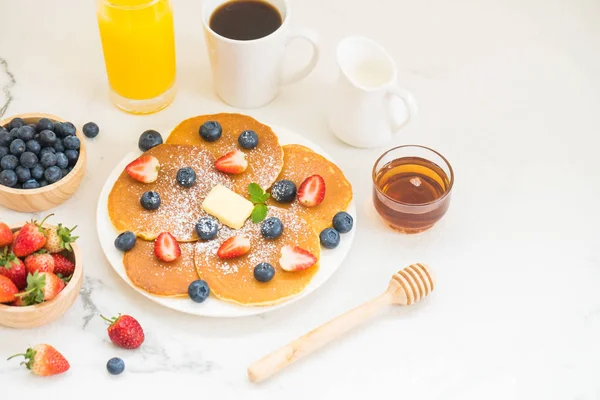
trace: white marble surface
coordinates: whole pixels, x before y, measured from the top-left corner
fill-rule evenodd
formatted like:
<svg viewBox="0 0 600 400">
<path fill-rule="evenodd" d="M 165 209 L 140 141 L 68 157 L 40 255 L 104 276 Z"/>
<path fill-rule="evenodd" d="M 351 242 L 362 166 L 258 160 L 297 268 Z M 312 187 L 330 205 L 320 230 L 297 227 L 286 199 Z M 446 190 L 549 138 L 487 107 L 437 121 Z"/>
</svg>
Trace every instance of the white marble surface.
<svg viewBox="0 0 600 400">
<path fill-rule="evenodd" d="M 597 167 L 600 97 L 600 4 L 595 0 L 557 1 L 477 0 L 441 1 L 374 0 L 367 2 L 335 0 L 295 0 L 294 24 L 315 27 L 322 37 L 323 57 L 314 74 L 305 81 L 285 90 L 272 104 L 249 113 L 258 119 L 298 131 L 315 141 L 336 158 L 354 186 L 360 222 L 352 252 L 342 269 L 312 296 L 266 316 L 224 320 L 191 317 L 161 308 L 134 292 L 112 271 L 101 253 L 94 227 L 94 212 L 100 189 L 112 166 L 134 147 L 139 133 L 150 127 L 166 133 L 180 120 L 195 114 L 234 110 L 220 103 L 212 92 L 200 21 L 201 1 L 174 0 L 180 92 L 168 110 L 141 118 L 120 113 L 107 102 L 103 63 L 92 1 L 0 0 L 0 104 L 0 115 L 41 110 L 63 116 L 79 125 L 94 119 L 103 132 L 89 144 L 88 172 L 77 195 L 54 211 L 66 224 L 78 224 L 86 260 L 86 282 L 78 301 L 63 318 L 44 328 L 23 331 L 0 328 L 0 359 L 40 342 L 52 343 L 68 357 L 73 368 L 65 375 L 51 379 L 35 378 L 12 362 L 0 361 L 1 398 L 15 398 L 25 390 L 30 398 L 47 390 L 64 398 L 103 397 L 169 398 L 326 399 L 349 397 L 427 399 L 600 399 L 600 234 L 600 179 Z M 325 128 L 323 111 L 336 70 L 333 53 L 337 40 L 354 33 L 366 34 L 383 44 L 398 62 L 400 82 L 414 92 L 421 108 L 420 116 L 388 145 L 418 142 L 438 149 L 452 161 L 457 177 L 451 208 L 444 220 L 428 233 L 405 237 L 386 228 L 374 214 L 370 194 L 370 168 L 382 149 L 360 150 L 341 145 Z M 383 290 L 391 273 L 416 259 L 429 264 L 437 274 L 438 288 L 428 300 L 409 309 L 392 309 L 323 351 L 259 387 L 247 383 L 244 370 L 251 361 Z M 98 313 L 129 313 L 140 319 L 148 337 L 139 351 L 122 351 L 111 346 Z M 107 374 L 104 365 L 112 355 L 126 359 L 127 373 L 114 379 Z M 0 209 L 0 219 L 13 223 L 31 216 Z M 294 56 L 302 57 L 307 49 L 298 45 Z"/>
</svg>

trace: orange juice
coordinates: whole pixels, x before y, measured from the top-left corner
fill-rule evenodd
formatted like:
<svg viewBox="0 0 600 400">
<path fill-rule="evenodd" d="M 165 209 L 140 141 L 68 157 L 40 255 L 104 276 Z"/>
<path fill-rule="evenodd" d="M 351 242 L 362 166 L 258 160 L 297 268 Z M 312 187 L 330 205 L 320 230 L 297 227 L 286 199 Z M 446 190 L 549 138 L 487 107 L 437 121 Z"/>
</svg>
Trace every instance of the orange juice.
<svg viewBox="0 0 600 400">
<path fill-rule="evenodd" d="M 173 96 L 163 96 L 167 93 L 173 92 L 176 72 L 173 15 L 169 0 L 98 0 L 97 15 L 108 80 L 117 105 L 129 112 L 152 112 L 162 108 L 169 104 Z M 143 104 L 147 100 L 153 100 L 154 104 Z M 141 109 L 135 109 L 135 105 L 140 105 Z M 118 104 L 127 101 L 131 104 Z"/>
</svg>

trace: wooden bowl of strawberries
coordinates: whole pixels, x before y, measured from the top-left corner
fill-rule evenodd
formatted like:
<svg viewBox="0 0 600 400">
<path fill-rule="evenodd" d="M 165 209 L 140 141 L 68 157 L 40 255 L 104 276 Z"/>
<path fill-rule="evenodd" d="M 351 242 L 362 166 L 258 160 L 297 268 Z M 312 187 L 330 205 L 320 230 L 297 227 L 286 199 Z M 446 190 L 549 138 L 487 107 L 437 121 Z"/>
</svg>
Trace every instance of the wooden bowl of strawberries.
<svg viewBox="0 0 600 400">
<path fill-rule="evenodd" d="M 72 235 L 73 228 L 69 229 L 61 224 L 55 225 L 45 224 L 46 218 L 41 222 L 33 221 L 10 226 L 0 222 L 0 325 L 16 328 L 32 328 L 47 324 L 59 318 L 72 306 L 78 296 L 83 280 L 83 268 L 80 250 L 75 241 L 77 237 Z"/>
</svg>

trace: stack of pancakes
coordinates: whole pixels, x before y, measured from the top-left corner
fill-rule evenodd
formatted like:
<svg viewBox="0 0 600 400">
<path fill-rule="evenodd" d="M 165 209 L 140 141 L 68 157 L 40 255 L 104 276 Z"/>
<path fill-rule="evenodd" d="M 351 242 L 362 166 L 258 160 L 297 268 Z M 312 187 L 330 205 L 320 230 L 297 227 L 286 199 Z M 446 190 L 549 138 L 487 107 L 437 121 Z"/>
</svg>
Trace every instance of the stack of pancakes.
<svg viewBox="0 0 600 400">
<path fill-rule="evenodd" d="M 158 179 L 152 183 L 135 182 L 124 170 L 113 186 L 108 201 L 109 215 L 114 226 L 120 231 L 132 231 L 140 238 L 133 249 L 124 255 L 124 264 L 128 277 L 135 286 L 154 295 L 175 297 L 186 296 L 189 284 L 198 278 L 206 280 L 214 296 L 243 305 L 272 305 L 299 293 L 307 286 L 318 269 L 318 264 L 304 271 L 288 272 L 280 268 L 278 261 L 281 248 L 286 245 L 300 246 L 320 258 L 319 232 L 330 225 L 335 214 L 346 209 L 352 198 L 351 185 L 336 165 L 306 147 L 294 144 L 281 146 L 275 133 L 267 126 L 250 117 L 239 114 L 214 114 L 195 117 L 184 121 L 175 128 L 165 143 L 151 149 L 143 154 L 155 156 L 161 165 Z M 199 218 L 208 215 L 200 206 L 210 190 L 218 184 L 228 187 L 243 197 L 248 198 L 247 186 L 254 181 L 267 191 L 275 181 L 288 178 L 299 187 L 304 179 L 315 174 L 322 175 L 326 184 L 326 194 L 322 203 L 315 207 L 305 208 L 298 203 L 284 204 L 269 199 L 268 217 L 276 216 L 285 224 L 282 236 L 274 240 L 265 240 L 260 233 L 260 224 L 255 224 L 249 219 L 239 231 L 221 224 L 217 238 L 208 242 L 198 239 L 194 228 Z M 154 257 L 153 240 L 162 232 L 170 232 L 180 243 L 182 256 L 172 263 L 165 263 Z M 252 247 L 247 255 L 234 259 L 222 260 L 216 256 L 218 247 L 229 237 L 244 233 L 250 238 Z M 233 150 L 245 151 L 249 164 L 247 170 L 240 175 L 228 175 L 214 169 L 214 160 Z M 207 121 L 219 121 L 223 130 L 222 137 L 214 142 L 205 142 L 198 134 L 200 126 Z M 260 262 L 269 262 L 276 270 L 274 278 L 268 283 L 258 282 L 253 276 L 253 268 Z M 151 189 L 161 195 L 161 206 L 155 211 L 144 210 L 139 201 L 142 194 Z M 196 183 L 188 189 L 176 182 L 176 172 L 182 167 L 192 167 L 197 175 Z M 254 130 L 259 138 L 259 145 L 251 150 L 242 149 L 236 141 L 243 130 Z"/>
</svg>

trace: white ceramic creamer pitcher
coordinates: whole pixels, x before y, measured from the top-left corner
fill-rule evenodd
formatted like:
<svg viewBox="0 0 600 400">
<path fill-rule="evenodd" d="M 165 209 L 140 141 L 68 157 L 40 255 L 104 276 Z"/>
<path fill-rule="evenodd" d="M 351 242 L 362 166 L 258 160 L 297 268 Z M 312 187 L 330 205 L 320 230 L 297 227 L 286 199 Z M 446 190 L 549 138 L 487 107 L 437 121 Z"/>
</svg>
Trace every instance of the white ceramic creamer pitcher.
<svg viewBox="0 0 600 400">
<path fill-rule="evenodd" d="M 395 63 L 389 54 L 379 44 L 372 40 L 361 36 L 353 36 L 343 39 L 337 46 L 337 59 L 340 70 L 340 75 L 337 83 L 333 90 L 329 115 L 329 126 L 339 139 L 353 146 L 365 148 L 379 146 L 391 140 L 393 135 L 418 112 L 416 102 L 410 93 L 396 84 L 397 72 Z M 400 97 L 406 106 L 408 112 L 404 122 L 399 125 L 394 118 L 392 98 L 395 96 Z"/>
</svg>

